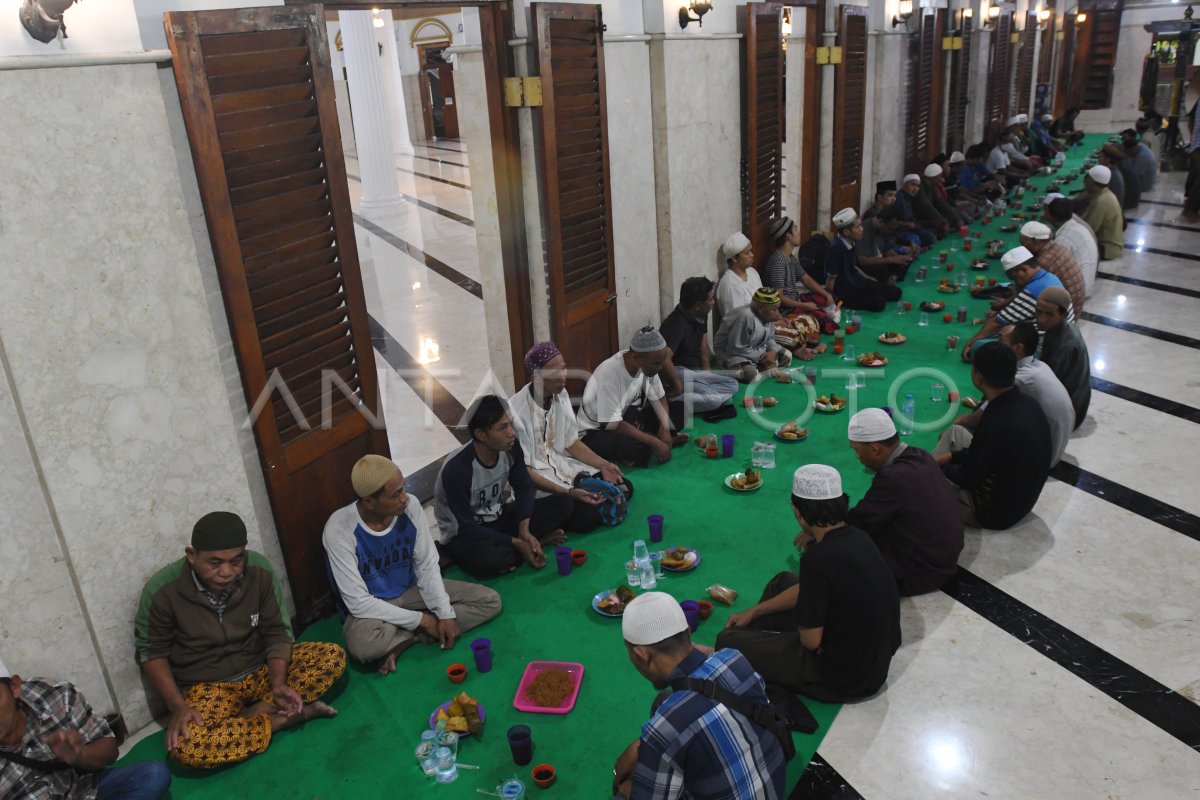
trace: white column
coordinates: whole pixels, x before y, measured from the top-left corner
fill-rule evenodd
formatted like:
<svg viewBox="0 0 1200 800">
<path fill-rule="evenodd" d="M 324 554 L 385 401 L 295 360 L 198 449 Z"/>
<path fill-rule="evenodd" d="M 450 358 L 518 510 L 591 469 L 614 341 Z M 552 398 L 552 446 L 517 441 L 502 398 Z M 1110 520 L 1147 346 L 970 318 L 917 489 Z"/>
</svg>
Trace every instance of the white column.
<svg viewBox="0 0 1200 800">
<path fill-rule="evenodd" d="M 370 11 L 340 11 L 340 17 L 354 129 L 362 183 L 362 197 L 360 208 L 365 211 L 387 211 L 399 207 L 403 203 L 392 148 L 393 135 L 388 113 L 382 55 Z"/>
<path fill-rule="evenodd" d="M 383 27 L 375 28 L 383 47 L 383 70 L 388 116 L 391 126 L 393 137 L 392 141 L 394 154 L 411 156 L 415 153 L 411 140 L 405 106 L 402 78 L 400 73 L 394 23 L 391 10 L 380 10 L 371 12 L 384 22 Z"/>
</svg>

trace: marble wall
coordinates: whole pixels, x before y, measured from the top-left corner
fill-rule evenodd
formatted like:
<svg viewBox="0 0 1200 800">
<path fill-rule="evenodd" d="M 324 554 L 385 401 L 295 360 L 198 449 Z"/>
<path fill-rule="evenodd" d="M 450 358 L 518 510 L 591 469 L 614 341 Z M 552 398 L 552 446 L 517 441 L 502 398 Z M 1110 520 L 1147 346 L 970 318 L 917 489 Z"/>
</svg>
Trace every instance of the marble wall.
<svg viewBox="0 0 1200 800">
<path fill-rule="evenodd" d="M 195 191 L 188 152 L 174 137 L 161 81 L 153 64 L 5 72 L 6 110 L 0 129 L 5 143 L 0 204 L 5 210 L 0 247 L 7 256 L 0 265 L 0 342 L 11 384 L 0 417 L 10 417 L 13 405 L 24 420 L 26 453 L 6 435 L 1 506 L 19 517 L 6 527 L 6 547 L 24 544 L 23 559 L 0 558 L 5 642 L 29 657 L 4 655 L 14 670 L 67 677 L 87 687 L 98 710 L 123 712 L 131 729 L 148 722 L 149 712 L 132 650 L 132 622 L 140 586 L 152 572 L 181 554 L 195 519 L 212 509 L 230 509 L 246 518 L 252 545 L 279 564 L 278 549 L 249 435 L 238 430 L 246 415 L 211 264 Z M 95 649 L 90 655 L 79 626 L 90 627 Z M 113 690 L 108 697 L 95 694 L 105 680 Z"/>
</svg>

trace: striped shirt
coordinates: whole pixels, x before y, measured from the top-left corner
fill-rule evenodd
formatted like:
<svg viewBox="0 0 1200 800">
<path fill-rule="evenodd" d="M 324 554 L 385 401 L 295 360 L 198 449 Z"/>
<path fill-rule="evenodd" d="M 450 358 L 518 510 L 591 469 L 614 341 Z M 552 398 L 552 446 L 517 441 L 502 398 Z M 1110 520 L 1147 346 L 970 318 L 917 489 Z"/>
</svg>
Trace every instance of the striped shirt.
<svg viewBox="0 0 1200 800">
<path fill-rule="evenodd" d="M 800 295 L 797 285 L 801 278 L 801 269 L 798 258 L 794 255 L 790 256 L 784 255 L 781 250 L 775 250 L 768 259 L 764 268 L 763 280 L 765 286 L 776 288 L 784 295 L 794 300 L 798 300 Z"/>
<path fill-rule="evenodd" d="M 685 691 L 672 693 L 643 727 L 630 800 L 688 797 L 697 800 L 781 800 L 785 795 L 786 762 L 779 742 L 774 735 L 725 706 L 699 694 Z M 708 680 L 752 702 L 766 703 L 764 683 L 744 656 L 734 649 L 725 649 L 707 657 L 696 649 L 671 673 L 670 679 L 687 676 Z"/>
<path fill-rule="evenodd" d="M 58 758 L 44 741 L 47 736 L 67 729 L 79 731 L 84 746 L 113 735 L 106 721 L 94 713 L 85 699 L 71 683 L 53 682 L 46 679 L 31 679 L 21 683 L 18 704 L 27 716 L 27 724 L 20 747 L 3 746 L 0 750 L 17 753 L 29 759 L 46 762 L 57 762 Z M 88 772 L 67 768 L 46 773 L 0 757 L 0 797 L 27 800 L 57 800 L 62 797 L 77 800 L 89 800 L 96 797 L 101 772 Z"/>
<path fill-rule="evenodd" d="M 1015 298 L 996 315 L 995 320 L 1002 325 L 1014 324 L 1023 321 L 1035 321 L 1036 301 L 1043 290 L 1049 286 L 1062 286 L 1061 280 L 1045 270 L 1039 269 L 1035 276 L 1020 292 Z M 1075 322 L 1074 311 L 1068 313 L 1068 322 Z"/>
</svg>

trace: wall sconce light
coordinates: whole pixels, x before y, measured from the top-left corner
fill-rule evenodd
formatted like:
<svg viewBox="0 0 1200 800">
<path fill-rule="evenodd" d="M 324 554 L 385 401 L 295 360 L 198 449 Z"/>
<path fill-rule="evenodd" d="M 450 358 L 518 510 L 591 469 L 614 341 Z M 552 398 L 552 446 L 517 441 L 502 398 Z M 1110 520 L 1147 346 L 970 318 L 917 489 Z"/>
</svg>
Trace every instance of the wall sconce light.
<svg viewBox="0 0 1200 800">
<path fill-rule="evenodd" d="M 691 21 L 697 22 L 702 28 L 702 17 L 712 9 L 712 3 L 708 0 L 690 0 L 689 6 L 681 6 L 679 10 L 679 24 L 681 29 L 685 29 Z M 690 16 L 689 11 L 696 13 L 695 17 Z"/>
<path fill-rule="evenodd" d="M 997 3 L 993 2 L 988 4 L 982 24 L 984 28 L 993 29 L 1000 15 L 1000 8 Z"/>
<path fill-rule="evenodd" d="M 373 19 L 372 17 L 373 26 L 376 28 L 382 28 L 386 25 L 384 21 L 379 14 L 381 13 L 380 9 L 372 9 Z"/>
<path fill-rule="evenodd" d="M 1079 12 L 1076 16 L 1076 23 L 1082 25 L 1087 21 L 1087 14 L 1084 12 Z"/>
<path fill-rule="evenodd" d="M 893 16 L 892 23 L 894 29 L 902 23 L 906 23 L 913 12 L 913 4 L 912 0 L 900 0 L 899 7 L 899 12 L 897 16 Z"/>
<path fill-rule="evenodd" d="M 1051 10 L 1047 8 L 1043 8 L 1037 12 L 1037 17 L 1039 28 L 1044 28 L 1052 14 Z"/>
<path fill-rule="evenodd" d="M 961 15 L 963 19 L 971 19 L 973 16 L 973 9 L 969 7 L 962 9 Z"/>
</svg>

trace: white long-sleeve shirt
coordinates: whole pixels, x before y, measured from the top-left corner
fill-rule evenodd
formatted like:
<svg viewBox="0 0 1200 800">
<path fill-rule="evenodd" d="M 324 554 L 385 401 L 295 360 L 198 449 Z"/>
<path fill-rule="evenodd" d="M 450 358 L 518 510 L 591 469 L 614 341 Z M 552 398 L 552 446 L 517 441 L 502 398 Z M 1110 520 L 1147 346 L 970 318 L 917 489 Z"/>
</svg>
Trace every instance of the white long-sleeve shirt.
<svg viewBox="0 0 1200 800">
<path fill-rule="evenodd" d="M 362 619 L 377 619 L 414 631 L 421 622 L 422 612 L 398 607 L 388 602 L 416 584 L 427 608 L 440 619 L 450 619 L 456 616 L 445 588 L 439 568 L 439 559 L 423 509 L 415 498 L 411 498 L 405 512 L 395 517 L 391 526 L 385 531 L 374 531 L 361 519 L 355 502 L 334 512 L 324 528 L 322 540 L 337 589 L 349 615 Z M 369 580 L 375 591 L 368 587 Z"/>
</svg>

